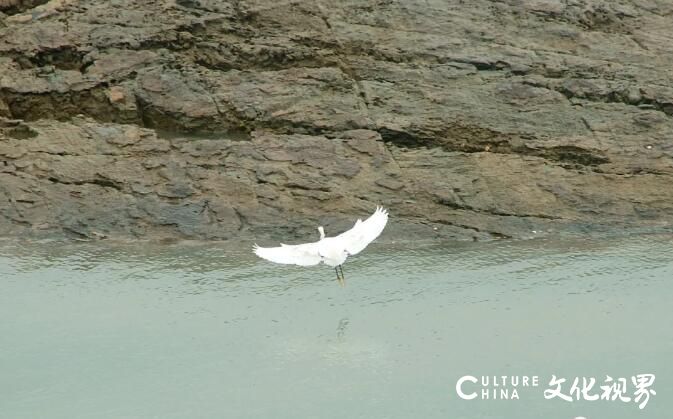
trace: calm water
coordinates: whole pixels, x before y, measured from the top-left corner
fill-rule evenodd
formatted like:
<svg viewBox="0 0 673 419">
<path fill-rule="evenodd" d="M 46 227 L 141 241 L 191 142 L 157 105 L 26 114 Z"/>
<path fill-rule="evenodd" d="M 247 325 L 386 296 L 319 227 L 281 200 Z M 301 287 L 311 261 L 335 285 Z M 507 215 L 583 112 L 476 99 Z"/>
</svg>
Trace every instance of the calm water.
<svg viewBox="0 0 673 419">
<path fill-rule="evenodd" d="M 176 246 L 0 243 L 0 418 L 32 418 L 464 418 L 670 418 L 673 407 L 673 247 L 671 236 L 643 236 L 631 239 L 478 243 L 437 246 L 374 245 L 344 266 L 348 286 L 339 288 L 329 267 L 301 268 L 276 266 L 254 258 L 244 246 Z M 543 396 L 552 374 L 566 378 L 565 394 L 576 376 L 597 377 L 596 391 L 607 375 L 628 380 L 627 394 L 632 395 L 631 375 L 655 373 L 654 394 L 642 411 L 635 402 L 546 400 Z M 455 383 L 463 375 L 539 375 L 540 388 L 519 388 L 519 400 L 462 400 L 456 396 Z"/>
</svg>

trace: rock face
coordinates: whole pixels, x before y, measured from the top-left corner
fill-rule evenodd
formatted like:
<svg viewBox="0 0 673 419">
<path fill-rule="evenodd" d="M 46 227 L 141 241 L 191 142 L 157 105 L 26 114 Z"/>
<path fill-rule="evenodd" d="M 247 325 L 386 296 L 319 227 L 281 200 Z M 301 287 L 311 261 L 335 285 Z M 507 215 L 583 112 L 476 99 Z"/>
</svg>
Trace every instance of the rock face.
<svg viewBox="0 0 673 419">
<path fill-rule="evenodd" d="M 62 0 L 40 1 L 0 0 L 0 235 L 225 239 L 243 235 L 272 236 L 315 234 L 315 225 L 324 224 L 330 234 L 382 203 L 396 218 L 390 234 L 463 238 L 528 237 L 535 232 L 590 231 L 604 226 L 671 228 L 673 220 L 673 3 L 662 0 L 606 1 L 582 0 L 372 1 L 314 2 L 181 0 Z"/>
</svg>

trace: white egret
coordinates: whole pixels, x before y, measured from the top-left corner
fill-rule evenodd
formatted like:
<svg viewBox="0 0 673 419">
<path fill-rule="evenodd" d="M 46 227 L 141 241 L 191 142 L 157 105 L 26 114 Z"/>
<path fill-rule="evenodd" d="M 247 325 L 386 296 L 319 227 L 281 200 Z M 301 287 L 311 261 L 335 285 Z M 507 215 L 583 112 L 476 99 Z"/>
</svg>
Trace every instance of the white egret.
<svg viewBox="0 0 673 419">
<path fill-rule="evenodd" d="M 334 237 L 325 237 L 323 226 L 319 226 L 320 240 L 316 242 L 294 245 L 289 245 L 281 243 L 280 247 L 263 248 L 255 244 L 253 248 L 255 255 L 275 263 L 305 266 L 317 265 L 321 262 L 335 268 L 337 279 L 343 287 L 344 279 L 343 270 L 341 266 L 349 256 L 357 254 L 381 234 L 388 220 L 388 212 L 383 208 L 377 206 L 376 211 L 364 221 L 358 219 L 352 228 Z"/>
</svg>

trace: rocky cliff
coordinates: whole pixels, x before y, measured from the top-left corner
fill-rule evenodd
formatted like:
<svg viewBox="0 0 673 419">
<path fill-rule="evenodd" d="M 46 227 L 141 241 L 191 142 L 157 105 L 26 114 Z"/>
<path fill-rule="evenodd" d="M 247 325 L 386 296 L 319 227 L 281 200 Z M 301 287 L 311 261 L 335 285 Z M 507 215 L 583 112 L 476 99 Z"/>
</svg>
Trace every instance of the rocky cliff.
<svg viewBox="0 0 673 419">
<path fill-rule="evenodd" d="M 384 204 L 395 218 L 390 234 L 462 238 L 527 237 L 537 234 L 627 227 L 671 229 L 673 212 L 673 3 L 666 0 L 599 1 L 595 0 L 422 0 L 299 1 L 239 0 L 0 0 L 0 236 L 226 239 L 243 235 L 315 235 L 314 226 L 325 224 L 329 234 Z"/>
</svg>

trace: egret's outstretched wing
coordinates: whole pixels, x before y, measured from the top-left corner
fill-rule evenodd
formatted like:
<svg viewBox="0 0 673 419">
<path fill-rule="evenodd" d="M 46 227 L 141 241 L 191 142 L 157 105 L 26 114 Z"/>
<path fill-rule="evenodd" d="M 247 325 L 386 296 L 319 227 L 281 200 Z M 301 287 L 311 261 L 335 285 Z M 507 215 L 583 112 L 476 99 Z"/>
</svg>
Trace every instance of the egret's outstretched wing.
<svg viewBox="0 0 673 419">
<path fill-rule="evenodd" d="M 353 255 L 358 253 L 381 234 L 388 220 L 388 211 L 381 207 L 377 207 L 376 211 L 368 218 L 364 221 L 358 220 L 351 229 L 335 237 L 341 240 L 349 254 Z"/>
<path fill-rule="evenodd" d="M 260 247 L 255 244 L 253 248 L 254 253 L 258 256 L 269 261 L 282 264 L 293 264 L 303 266 L 317 265 L 322 259 L 318 252 L 317 242 L 297 245 L 287 245 L 283 244 L 279 247 L 266 248 Z"/>
</svg>

